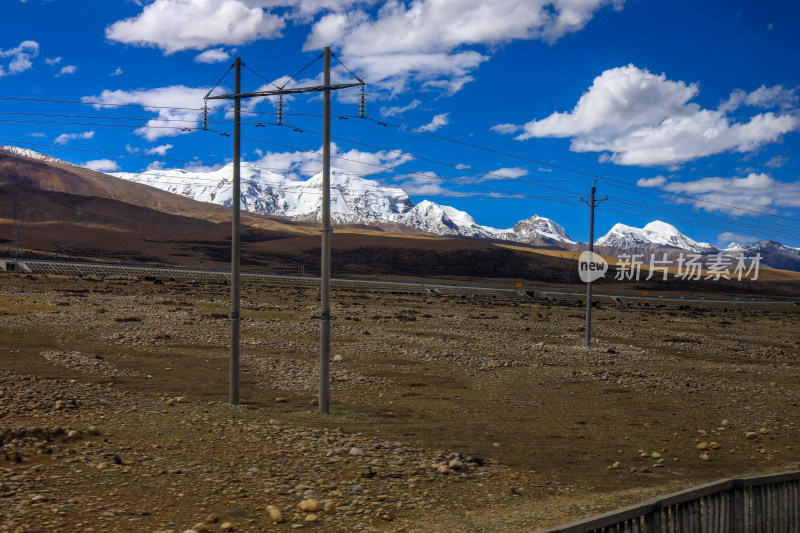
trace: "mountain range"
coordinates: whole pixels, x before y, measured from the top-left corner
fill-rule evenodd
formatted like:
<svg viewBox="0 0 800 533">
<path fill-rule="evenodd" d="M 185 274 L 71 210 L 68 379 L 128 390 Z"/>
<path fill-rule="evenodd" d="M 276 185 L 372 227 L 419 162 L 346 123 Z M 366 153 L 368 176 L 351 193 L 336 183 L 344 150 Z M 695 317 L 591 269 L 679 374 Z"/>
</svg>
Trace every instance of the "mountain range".
<svg viewBox="0 0 800 533">
<path fill-rule="evenodd" d="M 637 228 L 618 223 L 612 227 L 608 233 L 595 241 L 595 245 L 603 247 L 633 249 L 676 248 L 702 254 L 717 253 L 718 248 L 708 243 L 699 243 L 683 234 L 670 224 L 660 221 L 653 221 L 641 228 Z"/>
<path fill-rule="evenodd" d="M 425 200 L 415 205 L 402 189 L 382 186 L 377 182 L 337 169 L 332 169 L 330 178 L 331 188 L 331 219 L 334 224 L 364 224 L 400 228 L 446 236 L 458 236 L 512 241 L 535 245 L 551 245 L 560 246 L 576 244 L 560 225 L 549 219 L 535 215 L 508 229 L 499 229 L 477 224 L 471 215 L 458 209 Z M 290 180 L 279 174 L 248 164 L 242 164 L 240 172 L 241 207 L 248 211 L 304 221 L 321 221 L 321 173 L 303 181 Z M 232 204 L 232 163 L 217 170 L 206 172 L 193 172 L 182 170 L 152 170 L 141 173 L 112 172 L 112 176 L 147 185 L 202 201 L 228 206 Z"/>
<path fill-rule="evenodd" d="M 538 246 L 552 246 L 572 250 L 585 248 L 585 244 L 575 242 L 557 222 L 536 215 L 521 221 L 508 230 L 479 225 L 467 212 L 426 200 L 414 204 L 402 189 L 382 186 L 378 182 L 336 169 L 331 170 L 331 216 L 333 223 L 343 225 L 367 225 L 402 233 L 425 233 L 447 236 L 518 242 Z M 760 252 L 763 264 L 777 268 L 800 271 L 800 250 L 769 240 L 746 244 L 734 242 L 721 249 L 707 243 L 698 242 L 683 234 L 673 226 L 661 221 L 654 221 L 641 228 L 618 224 L 594 243 L 601 251 L 612 255 L 624 250 L 655 251 L 688 251 L 701 254 L 717 253 L 754 255 Z M 282 175 L 245 163 L 241 167 L 241 207 L 249 213 L 279 217 L 300 222 L 318 222 L 321 217 L 321 173 L 303 181 L 290 180 Z M 141 173 L 113 173 L 109 175 L 135 187 L 149 186 L 178 195 L 221 208 L 231 205 L 232 164 L 212 171 L 154 170 Z M 7 157 L 27 159 L 66 168 L 85 176 L 98 174 L 43 154 L 15 147 L 0 147 L 0 151 Z M 136 189 L 136 196 L 147 196 L 148 187 Z M 103 187 L 96 177 L 91 179 L 91 188 Z M 81 190 L 63 191 L 85 193 L 86 183 L 80 183 Z"/>
</svg>

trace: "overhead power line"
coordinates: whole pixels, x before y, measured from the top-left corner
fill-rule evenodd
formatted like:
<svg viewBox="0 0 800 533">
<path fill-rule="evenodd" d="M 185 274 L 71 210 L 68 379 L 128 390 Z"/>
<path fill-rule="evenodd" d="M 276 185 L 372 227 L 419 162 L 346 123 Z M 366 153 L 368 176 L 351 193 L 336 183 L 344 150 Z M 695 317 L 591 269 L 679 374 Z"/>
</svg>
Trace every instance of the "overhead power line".
<svg viewBox="0 0 800 533">
<path fill-rule="evenodd" d="M 673 196 L 748 213 L 800 222 L 797 218 L 727 204 L 690 195 L 626 182 L 626 181 L 522 156 L 508 152 L 448 137 L 434 133 L 408 127 L 367 116 L 351 115 L 334 115 L 338 118 L 362 118 L 383 126 L 391 127 L 417 134 L 423 135 L 472 148 L 497 154 L 584 176 L 617 186 L 639 190 L 645 190 L 660 196 Z M 28 101 L 46 103 L 59 103 L 115 107 L 126 107 L 146 109 L 163 109 L 190 110 L 202 112 L 204 108 L 169 106 L 162 106 L 135 104 L 116 104 L 99 102 L 0 96 L 0 100 Z M 318 114 L 307 113 L 286 113 L 287 116 L 322 116 Z M 241 111 L 242 113 L 263 114 L 277 114 L 274 112 Z M 227 112 L 233 110 L 221 110 Z"/>
<path fill-rule="evenodd" d="M 660 194 L 680 197 L 694 200 L 700 202 L 734 209 L 751 213 L 790 220 L 800 222 L 800 219 L 726 204 L 693 196 L 635 184 L 631 184 L 622 180 L 615 179 L 592 173 L 534 159 L 475 144 L 412 128 L 368 117 L 364 118 L 383 126 L 388 126 L 415 133 L 485 151 L 530 162 L 560 170 L 586 176 L 600 181 L 621 184 L 630 187 L 654 191 Z M 357 118 L 352 115 L 347 118 Z"/>
</svg>

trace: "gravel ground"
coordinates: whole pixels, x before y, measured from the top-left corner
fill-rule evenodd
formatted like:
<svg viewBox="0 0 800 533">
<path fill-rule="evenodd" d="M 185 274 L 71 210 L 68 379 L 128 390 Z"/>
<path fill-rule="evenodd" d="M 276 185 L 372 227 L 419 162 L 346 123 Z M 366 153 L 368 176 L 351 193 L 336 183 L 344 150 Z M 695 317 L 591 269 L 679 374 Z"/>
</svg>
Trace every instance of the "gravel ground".
<svg viewBox="0 0 800 533">
<path fill-rule="evenodd" d="M 315 531 L 532 531 L 721 477 L 798 468 L 800 345 L 796 308 L 777 310 L 636 306 L 602 307 L 595 311 L 597 345 L 581 349 L 583 316 L 579 304 L 336 292 L 333 312 L 332 415 L 316 413 L 318 319 L 315 292 L 289 288 L 244 287 L 242 307 L 242 406 L 227 405 L 227 294 L 224 286 L 26 276 L 0 277 L 0 532 L 80 531 L 185 532 L 310 530 Z"/>
</svg>

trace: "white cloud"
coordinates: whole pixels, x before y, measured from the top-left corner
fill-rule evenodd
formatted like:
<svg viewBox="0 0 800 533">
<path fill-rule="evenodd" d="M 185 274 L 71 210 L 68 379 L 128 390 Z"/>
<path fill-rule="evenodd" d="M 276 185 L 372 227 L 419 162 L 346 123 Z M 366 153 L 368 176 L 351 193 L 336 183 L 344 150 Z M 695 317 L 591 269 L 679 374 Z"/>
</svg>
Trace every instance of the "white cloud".
<svg viewBox="0 0 800 533">
<path fill-rule="evenodd" d="M 328 45 L 335 45 L 347 59 L 348 66 L 357 68 L 372 83 L 377 83 L 391 94 L 399 94 L 412 80 L 424 83 L 429 89 L 439 89 L 451 94 L 473 79 L 469 74 L 487 57 L 468 47 L 493 47 L 516 40 L 538 39 L 552 43 L 567 34 L 580 31 L 599 9 L 611 5 L 618 9 L 622 7 L 622 0 L 419 0 L 403 1 L 386 1 L 373 15 L 366 10 L 352 9 L 328 14 L 316 21 L 304 46 L 305 50 L 316 50 Z"/>
<path fill-rule="evenodd" d="M 45 59 L 45 63 L 50 66 L 54 66 L 61 62 L 62 61 L 62 57 L 57 57 L 55 58 L 47 58 Z"/>
<path fill-rule="evenodd" d="M 487 181 L 498 181 L 515 180 L 529 174 L 528 170 L 522 167 L 503 167 L 489 172 L 477 171 L 474 174 L 460 178 L 471 183 L 475 183 Z"/>
<path fill-rule="evenodd" d="M 68 65 L 63 67 L 60 71 L 55 77 L 62 77 L 62 76 L 74 74 L 77 70 L 77 66 L 73 65 Z"/>
<path fill-rule="evenodd" d="M 789 158 L 781 155 L 776 155 L 766 162 L 765 166 L 773 168 L 779 168 L 785 165 L 789 160 Z"/>
<path fill-rule="evenodd" d="M 118 90 L 114 91 L 105 90 L 99 95 L 82 97 L 83 102 L 96 102 L 95 108 L 99 109 L 103 108 L 103 104 L 115 104 L 119 105 L 132 104 L 150 106 L 147 110 L 157 114 L 157 118 L 149 120 L 145 126 L 137 129 L 135 133 L 151 141 L 168 136 L 176 136 L 188 133 L 184 128 L 193 128 L 197 126 L 202 114 L 203 99 L 209 88 L 194 88 L 183 86 L 171 86 L 159 88 L 128 91 Z M 224 100 L 208 100 L 208 106 L 211 111 L 226 104 Z"/>
<path fill-rule="evenodd" d="M 692 204 L 694 207 L 708 211 L 719 211 L 737 215 L 752 214 L 740 208 L 771 213 L 777 213 L 780 207 L 800 207 L 800 181 L 790 182 L 779 181 L 764 173 L 751 173 L 744 177 L 723 178 L 719 177 L 708 177 L 688 182 L 670 182 L 661 187 L 666 191 L 689 195 L 697 199 L 684 199 L 679 201 Z"/>
<path fill-rule="evenodd" d="M 349 56 L 363 54 L 366 49 L 375 54 L 448 52 L 464 45 L 483 44 L 497 45 L 519 39 L 541 39 L 552 43 L 564 35 L 578 31 L 591 19 L 596 11 L 605 6 L 613 4 L 619 8 L 623 3 L 606 0 L 414 0 L 410 2 L 388 1 L 380 8 L 374 20 L 366 12 L 352 10 L 345 13 L 328 14 L 315 24 L 306 44 L 306 49 L 315 49 L 342 41 L 342 52 Z"/>
<path fill-rule="evenodd" d="M 405 106 L 383 107 L 380 108 L 380 112 L 382 116 L 387 117 L 401 115 L 408 111 L 415 109 L 422 103 L 420 100 L 415 99 Z"/>
<path fill-rule="evenodd" d="M 447 189 L 442 186 L 442 182 L 434 172 L 427 171 L 425 172 L 417 172 L 418 176 L 412 178 L 402 182 L 400 185 L 401 189 L 410 195 L 451 195 L 453 192 Z"/>
<path fill-rule="evenodd" d="M 30 134 L 31 137 L 38 138 L 42 138 L 47 137 L 47 135 L 43 133 L 39 132 L 34 132 Z"/>
<path fill-rule="evenodd" d="M 517 179 L 524 176 L 528 175 L 530 173 L 527 169 L 520 167 L 504 167 L 498 169 L 491 172 L 492 176 L 501 177 L 507 179 Z"/>
<path fill-rule="evenodd" d="M 189 49 L 202 50 L 215 45 L 239 45 L 262 39 L 271 39 L 280 37 L 285 24 L 281 17 L 265 12 L 262 8 L 248 5 L 254 3 L 241 0 L 156 0 L 145 6 L 140 14 L 134 17 L 118 21 L 106 28 L 106 38 L 128 44 L 157 47 L 167 54 Z"/>
<path fill-rule="evenodd" d="M 500 134 L 513 134 L 518 132 L 522 130 L 522 126 L 517 125 L 509 123 L 501 123 L 503 124 L 498 124 L 491 127 L 490 130 Z"/>
<path fill-rule="evenodd" d="M 96 133 L 93 131 L 87 131 L 80 133 L 73 133 L 69 134 L 65 133 L 60 135 L 53 141 L 57 144 L 67 144 L 70 140 L 79 139 L 92 139 Z"/>
<path fill-rule="evenodd" d="M 658 187 L 664 185 L 668 180 L 663 176 L 659 175 L 652 178 L 642 178 L 637 181 L 637 186 L 644 187 Z"/>
<path fill-rule="evenodd" d="M 313 19 L 313 16 L 324 11 L 341 12 L 349 10 L 358 5 L 369 5 L 373 4 L 378 0 L 244 0 L 251 5 L 257 5 L 266 8 L 277 8 L 279 7 L 292 8 L 290 12 L 285 15 L 289 18 L 307 22 Z"/>
<path fill-rule="evenodd" d="M 427 132 L 433 132 L 444 126 L 449 124 L 449 113 L 444 113 L 442 114 L 438 114 L 434 116 L 431 122 L 418 128 L 416 128 L 420 131 Z"/>
<path fill-rule="evenodd" d="M 515 138 L 519 140 L 546 137 L 567 137 L 572 139 L 570 150 L 577 152 L 611 152 L 610 156 L 604 155 L 600 158 L 624 165 L 671 165 L 727 151 L 751 152 L 766 144 L 779 141 L 785 133 L 796 130 L 800 125 L 800 118 L 793 112 L 770 112 L 760 113 L 740 122 L 730 120 L 725 111 L 704 109 L 691 101 L 699 92 L 698 85 L 668 80 L 664 74 L 658 75 L 629 65 L 604 71 L 569 112 L 557 112 L 541 120 L 533 120 L 522 126 L 524 132 Z M 786 91 L 759 89 L 740 99 L 759 106 L 778 106 L 788 101 Z M 508 125 L 497 125 L 494 131 L 513 131 Z M 726 109 L 736 108 L 730 100 L 720 106 Z"/>
<path fill-rule="evenodd" d="M 385 172 L 387 168 L 392 169 L 410 160 L 411 156 L 394 151 L 363 152 L 355 149 L 343 152 L 335 143 L 331 143 L 331 166 L 349 172 L 364 176 Z M 294 152 L 265 152 L 255 164 L 262 167 L 273 169 L 278 172 L 287 172 L 286 177 L 294 180 L 303 179 L 322 171 L 321 148 L 315 152 L 298 151 Z"/>
<path fill-rule="evenodd" d="M 108 75 L 111 76 L 119 76 L 123 74 L 124 72 L 122 68 L 121 67 L 117 67 L 113 72 Z"/>
<path fill-rule="evenodd" d="M 362 79 L 369 80 L 371 86 L 379 88 L 390 97 L 404 92 L 412 82 L 420 84 L 429 89 L 453 94 L 474 78 L 469 73 L 490 58 L 474 51 L 467 51 L 450 54 L 446 53 L 414 53 L 378 54 L 359 56 L 347 56 L 348 67 L 355 71 Z M 376 95 L 376 89 L 371 92 Z"/>
<path fill-rule="evenodd" d="M 473 79 L 472 72 L 489 57 L 474 48 L 493 49 L 510 41 L 537 39 L 552 43 L 567 34 L 579 31 L 590 21 L 598 10 L 611 6 L 619 11 L 625 0 L 172 0 L 153 0 L 142 4 L 142 10 L 137 16 L 115 22 L 105 29 L 107 39 L 130 44 L 157 47 L 167 54 L 189 49 L 204 50 L 223 45 L 234 46 L 258 40 L 278 38 L 288 19 L 298 24 L 312 24 L 304 49 L 315 50 L 332 44 L 346 60 L 347 64 L 384 96 L 398 95 L 412 82 L 430 90 L 452 95 Z M 197 62 L 222 61 L 223 49 L 213 48 L 219 52 L 198 55 Z"/>
<path fill-rule="evenodd" d="M 10 74 L 17 74 L 26 71 L 32 67 L 32 59 L 38 56 L 39 52 L 39 44 L 31 40 L 27 40 L 20 43 L 17 47 L 6 50 L 0 49 L 0 58 L 12 58 L 7 67 L 0 64 L 0 77 Z M 9 72 L 4 71 L 7 68 Z"/>
<path fill-rule="evenodd" d="M 720 105 L 719 110 L 727 113 L 733 111 L 743 105 L 765 109 L 776 107 L 783 109 L 790 109 L 797 106 L 798 101 L 798 97 L 794 89 L 784 89 L 780 84 L 769 88 L 764 85 L 749 93 L 740 89 L 733 90 L 728 100 Z"/>
<path fill-rule="evenodd" d="M 160 161 L 154 161 L 147 165 L 146 169 L 147 171 L 152 170 L 162 170 L 166 167 L 165 166 L 164 162 Z"/>
<path fill-rule="evenodd" d="M 88 161 L 82 165 L 85 168 L 101 172 L 111 172 L 120 170 L 120 167 L 117 162 L 109 159 L 100 159 Z"/>
<path fill-rule="evenodd" d="M 718 246 L 725 246 L 733 242 L 742 243 L 751 243 L 760 240 L 758 237 L 747 236 L 730 232 L 724 232 L 719 234 L 717 238 L 717 242 Z"/>
<path fill-rule="evenodd" d="M 197 63 L 202 63 L 209 64 L 229 61 L 230 57 L 230 53 L 223 48 L 215 48 L 204 51 L 193 59 Z"/>
<path fill-rule="evenodd" d="M 165 156 L 168 151 L 173 148 L 173 144 L 166 144 L 144 150 L 146 154 L 153 155 Z"/>
</svg>

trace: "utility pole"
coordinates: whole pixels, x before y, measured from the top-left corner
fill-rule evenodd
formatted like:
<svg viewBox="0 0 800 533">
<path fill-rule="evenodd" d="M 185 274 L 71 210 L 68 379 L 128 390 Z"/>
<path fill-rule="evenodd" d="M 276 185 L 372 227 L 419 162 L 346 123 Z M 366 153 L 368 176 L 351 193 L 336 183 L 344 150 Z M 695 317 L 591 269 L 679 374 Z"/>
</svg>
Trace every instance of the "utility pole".
<svg viewBox="0 0 800 533">
<path fill-rule="evenodd" d="M 215 96 L 207 96 L 207 99 L 233 99 L 235 103 L 234 114 L 234 142 L 233 217 L 231 282 L 232 286 L 231 323 L 230 403 L 237 405 L 239 400 L 239 246 L 240 200 L 239 196 L 240 138 L 240 100 L 244 98 L 315 92 L 323 92 L 323 154 L 321 276 L 320 284 L 321 298 L 321 305 L 319 412 L 329 414 L 330 376 L 330 239 L 332 231 L 330 224 L 330 91 L 359 86 L 364 87 L 365 83 L 356 77 L 358 83 L 330 84 L 330 47 L 324 47 L 324 77 L 322 86 L 296 87 L 246 93 L 241 93 L 240 82 L 241 59 L 237 57 L 234 65 L 236 70 L 235 93 Z"/>
<path fill-rule="evenodd" d="M 330 267 L 331 235 L 332 231 L 330 221 L 330 112 L 330 47 L 324 47 L 324 68 L 323 83 L 325 88 L 323 94 L 323 165 L 322 188 L 322 213 L 320 305 L 320 342 L 318 408 L 320 413 L 329 414 L 330 410 L 330 284 L 331 271 Z"/>
<path fill-rule="evenodd" d="M 593 253 L 594 216 L 595 208 L 600 203 L 608 198 L 607 196 L 601 199 L 596 200 L 595 196 L 596 190 L 596 180 L 591 189 L 591 197 L 589 201 L 580 199 L 590 207 L 590 222 L 589 245 L 589 251 Z M 587 281 L 586 306 L 585 347 L 590 347 L 591 343 L 591 325 L 592 303 L 592 280 Z"/>
<path fill-rule="evenodd" d="M 241 58 L 236 56 L 234 66 L 235 70 L 234 103 L 233 171 L 232 190 L 232 211 L 231 295 L 230 332 L 231 339 L 229 373 L 229 404 L 238 405 L 240 398 L 240 158 L 241 136 L 241 99 L 238 95 L 241 91 Z"/>
</svg>

